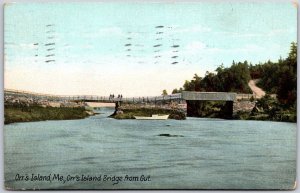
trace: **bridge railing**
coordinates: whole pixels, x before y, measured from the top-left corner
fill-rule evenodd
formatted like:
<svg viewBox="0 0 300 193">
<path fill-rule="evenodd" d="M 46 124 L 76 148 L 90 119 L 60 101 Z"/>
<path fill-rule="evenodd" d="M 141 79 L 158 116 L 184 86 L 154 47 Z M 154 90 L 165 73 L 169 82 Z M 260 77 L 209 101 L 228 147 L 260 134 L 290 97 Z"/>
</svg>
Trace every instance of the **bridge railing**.
<svg viewBox="0 0 300 193">
<path fill-rule="evenodd" d="M 114 102 L 119 101 L 137 103 L 147 102 L 166 101 L 170 100 L 181 99 L 181 94 L 176 94 L 161 96 L 152 96 L 144 97 L 146 96 L 134 97 L 116 97 L 112 98 L 108 96 L 86 95 L 55 95 L 39 93 L 26 91 L 10 89 L 5 89 L 4 91 L 4 95 L 7 96 L 13 96 L 29 98 L 44 100 L 59 101 L 82 101 L 80 100 L 87 101 L 97 101 Z"/>
<path fill-rule="evenodd" d="M 140 103 L 141 102 L 151 102 L 166 101 L 170 100 L 181 99 L 181 94 L 173 94 L 173 95 L 157 96 L 141 97 L 143 96 L 139 97 L 136 97 L 124 98 L 123 97 L 121 101 L 126 102 Z"/>
<path fill-rule="evenodd" d="M 254 94 L 237 94 L 236 97 L 237 100 L 248 99 L 248 101 L 251 97 L 256 98 L 256 95 Z"/>
<path fill-rule="evenodd" d="M 262 98 L 261 97 L 256 95 L 255 93 L 251 94 L 243 94 L 239 93 L 238 95 L 237 93 L 236 99 L 239 100 L 250 100 L 251 98 L 256 99 Z M 270 95 L 272 98 L 276 98 L 277 96 L 276 94 L 272 94 Z"/>
</svg>

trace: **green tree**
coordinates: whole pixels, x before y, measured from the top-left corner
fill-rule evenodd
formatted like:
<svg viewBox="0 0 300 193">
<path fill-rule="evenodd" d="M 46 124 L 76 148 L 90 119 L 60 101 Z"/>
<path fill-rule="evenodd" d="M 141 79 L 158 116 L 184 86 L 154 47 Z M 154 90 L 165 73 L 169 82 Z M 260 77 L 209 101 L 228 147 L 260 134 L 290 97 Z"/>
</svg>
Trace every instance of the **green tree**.
<svg viewBox="0 0 300 193">
<path fill-rule="evenodd" d="M 165 88 L 162 92 L 163 97 L 164 96 L 168 95 L 167 90 Z"/>
<path fill-rule="evenodd" d="M 180 93 L 179 92 L 177 88 L 176 87 L 174 90 L 173 88 L 172 94 Z"/>
<path fill-rule="evenodd" d="M 181 86 L 179 89 L 175 88 L 174 90 L 173 88 L 172 94 L 182 93 L 183 89 Z"/>
<path fill-rule="evenodd" d="M 277 97 L 280 102 L 286 105 L 294 105 L 295 107 L 297 95 L 297 44 L 293 42 L 292 42 L 289 55 L 287 59 L 283 61 L 281 65 L 280 66 L 278 80 L 278 84 Z"/>
<path fill-rule="evenodd" d="M 278 99 L 280 103 L 289 106 L 294 105 L 295 107 L 296 101 L 297 79 L 297 43 L 293 42 L 291 44 L 290 51 L 286 59 L 279 58 L 278 62 L 273 62 L 269 61 L 263 64 L 261 64 L 257 67 L 260 71 L 260 80 L 257 85 L 261 87 L 269 93 L 272 94 L 276 93 Z"/>
</svg>

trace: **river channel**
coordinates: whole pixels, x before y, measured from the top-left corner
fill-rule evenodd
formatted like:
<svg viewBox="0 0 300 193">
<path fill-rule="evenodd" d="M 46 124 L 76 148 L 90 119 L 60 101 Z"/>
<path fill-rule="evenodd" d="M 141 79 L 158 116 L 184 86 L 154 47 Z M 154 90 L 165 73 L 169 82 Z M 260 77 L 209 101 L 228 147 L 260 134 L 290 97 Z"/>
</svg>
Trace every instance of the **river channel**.
<svg viewBox="0 0 300 193">
<path fill-rule="evenodd" d="M 293 187 L 296 174 L 296 124 L 280 122 L 228 120 L 199 118 L 187 118 L 187 120 L 117 120 L 107 117 L 114 110 L 109 108 L 98 111 L 102 114 L 79 120 L 47 121 L 9 124 L 4 126 L 4 141 L 5 187 L 13 189 L 167 189 L 284 189 Z M 50 176 L 51 180 L 38 180 L 39 176 Z M 89 181 L 89 176 L 95 179 Z M 171 134 L 161 136 L 159 134 Z M 59 179 L 58 175 L 63 177 Z"/>
</svg>

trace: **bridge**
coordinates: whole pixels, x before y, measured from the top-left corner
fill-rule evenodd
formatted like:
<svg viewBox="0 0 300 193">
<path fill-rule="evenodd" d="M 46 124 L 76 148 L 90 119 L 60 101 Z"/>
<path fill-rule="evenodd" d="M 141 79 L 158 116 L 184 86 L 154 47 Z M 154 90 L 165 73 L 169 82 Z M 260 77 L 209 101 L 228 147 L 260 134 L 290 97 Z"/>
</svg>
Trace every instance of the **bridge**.
<svg viewBox="0 0 300 193">
<path fill-rule="evenodd" d="M 165 101 L 188 100 L 196 100 L 205 101 L 209 100 L 216 101 L 236 101 L 237 93 L 219 92 L 200 92 L 184 91 L 181 93 L 173 94 L 169 95 L 153 96 L 128 97 L 116 97 L 112 98 L 108 96 L 86 95 L 56 95 L 39 93 L 26 91 L 17 90 L 9 89 L 4 89 L 4 96 L 10 96 L 30 98 L 38 100 L 59 101 L 74 101 L 79 102 L 77 101 L 90 102 L 109 102 L 107 103 L 122 101 L 120 102 L 131 103 L 151 102 L 160 101 Z M 249 98 L 248 94 L 245 98 Z"/>
<path fill-rule="evenodd" d="M 238 99 L 249 99 L 254 96 L 250 94 L 239 94 L 228 92 L 200 92 L 184 91 L 181 93 L 169 95 L 159 96 L 152 96 L 130 97 L 116 97 L 112 98 L 108 96 L 86 95 L 55 95 L 24 91 L 18 90 L 9 89 L 5 89 L 4 92 L 5 100 L 11 98 L 22 98 L 27 100 L 36 101 L 40 101 L 65 102 L 88 102 L 111 103 L 115 103 L 117 108 L 120 105 L 125 103 L 130 104 L 144 104 L 150 103 L 154 104 L 165 103 L 173 101 L 177 102 L 181 102 L 185 101 L 187 104 L 187 111 L 189 115 L 189 110 L 194 103 L 192 101 L 225 101 L 225 108 L 231 116 L 233 109 L 233 103 Z"/>
</svg>

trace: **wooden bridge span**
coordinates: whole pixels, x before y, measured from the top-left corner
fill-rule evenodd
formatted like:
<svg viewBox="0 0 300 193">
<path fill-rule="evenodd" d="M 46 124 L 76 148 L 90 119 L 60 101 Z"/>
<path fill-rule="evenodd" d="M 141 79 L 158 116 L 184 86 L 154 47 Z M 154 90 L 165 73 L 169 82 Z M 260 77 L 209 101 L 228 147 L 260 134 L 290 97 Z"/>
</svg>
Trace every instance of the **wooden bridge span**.
<svg viewBox="0 0 300 193">
<path fill-rule="evenodd" d="M 181 102 L 185 101 L 187 104 L 187 112 L 189 112 L 189 108 L 195 103 L 191 101 L 226 101 L 225 107 L 228 111 L 229 114 L 232 114 L 233 108 L 233 104 L 237 99 L 249 99 L 254 95 L 246 94 L 239 94 L 227 92 L 198 92 L 184 91 L 181 93 L 169 95 L 161 96 L 152 96 L 130 97 L 116 97 L 112 98 L 108 96 L 84 95 L 56 95 L 46 94 L 24 91 L 8 89 L 4 89 L 4 95 L 5 97 L 29 99 L 32 100 L 40 100 L 60 102 L 91 102 L 112 103 L 116 103 L 116 107 L 122 103 L 133 104 L 137 104 L 152 103 L 154 104 L 162 102 L 165 103 L 173 101 L 177 102 Z"/>
</svg>

